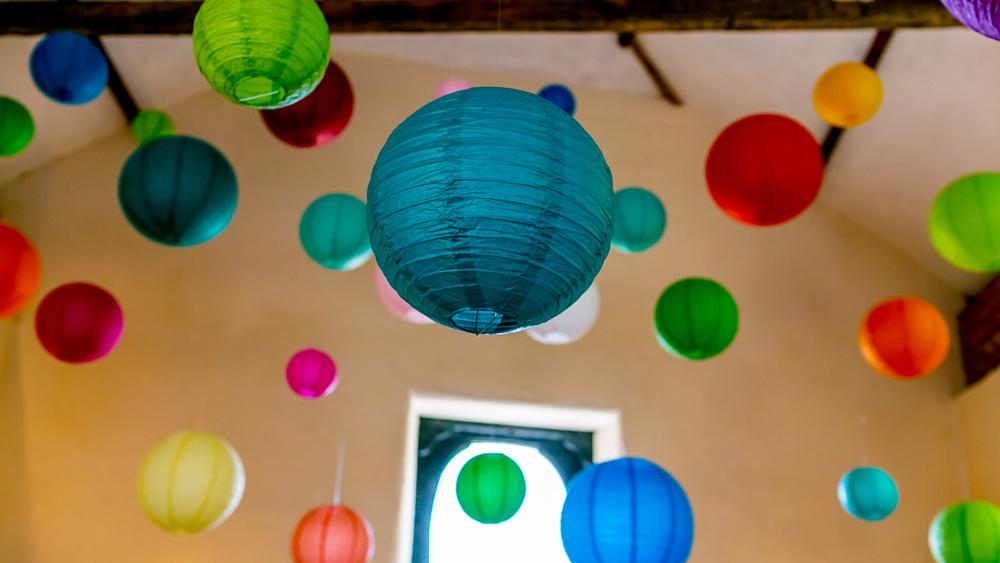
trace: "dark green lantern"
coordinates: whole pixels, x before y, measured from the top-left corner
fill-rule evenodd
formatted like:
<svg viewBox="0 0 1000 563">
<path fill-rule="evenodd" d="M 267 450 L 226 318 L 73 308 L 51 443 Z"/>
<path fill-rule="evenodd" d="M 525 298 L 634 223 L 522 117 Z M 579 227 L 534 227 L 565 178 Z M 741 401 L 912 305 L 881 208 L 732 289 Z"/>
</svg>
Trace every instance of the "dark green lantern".
<svg viewBox="0 0 1000 563">
<path fill-rule="evenodd" d="M 687 278 L 673 284 L 664 291 L 657 302 L 654 314 L 654 326 L 661 345 L 672 354 L 691 360 L 701 360 L 713 357 L 725 350 L 735 338 L 739 322 L 738 307 L 730 293 L 720 284 L 712 280 L 701 278 Z"/>
<path fill-rule="evenodd" d="M 459 474 L 456 487 L 457 498 L 462 508 L 469 517 L 483 524 L 496 524 L 504 522 L 514 516 L 522 505 L 526 492 L 526 486 L 523 473 L 517 464 L 507 456 L 499 453 L 479 455 L 468 461 Z"/>
<path fill-rule="evenodd" d="M 34 135 L 34 122 L 28 110 L 20 103 L 12 98 L 0 96 L 0 156 L 11 156 L 20 152 L 29 144 Z"/>
</svg>

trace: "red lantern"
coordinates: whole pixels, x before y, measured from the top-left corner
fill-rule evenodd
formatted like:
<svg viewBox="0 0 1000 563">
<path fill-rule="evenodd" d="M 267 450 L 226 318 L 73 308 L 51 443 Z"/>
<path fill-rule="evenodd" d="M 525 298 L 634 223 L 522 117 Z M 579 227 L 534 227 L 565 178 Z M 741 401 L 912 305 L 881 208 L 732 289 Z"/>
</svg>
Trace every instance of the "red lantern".
<svg viewBox="0 0 1000 563">
<path fill-rule="evenodd" d="M 947 356 L 950 344 L 949 328 L 943 316 L 932 304 L 917 298 L 906 297 L 887 300 L 876 305 L 866 316 L 860 328 L 859 343 L 863 356 L 872 367 L 883 374 L 894 378 L 913 379 L 935 370 Z"/>
<path fill-rule="evenodd" d="M 102 288 L 86 283 L 71 283 L 59 287 L 49 293 L 42 301 L 37 310 L 35 322 L 37 335 L 42 346 L 56 358 L 69 363 L 83 363 L 100 359 L 112 351 L 120 338 L 124 322 L 122 310 L 113 296 Z"/>
<path fill-rule="evenodd" d="M 771 226 L 786 222 L 803 212 L 817 197 L 823 179 L 824 163 L 819 146 L 808 130 L 792 119 L 781 115 L 771 114 L 757 114 L 739 120 L 727 127 L 716 139 L 708 155 L 706 166 L 706 178 L 709 190 L 717 205 L 727 214 L 738 221 L 755 226 Z"/>
<path fill-rule="evenodd" d="M 349 79 L 340 66 L 331 61 L 324 77 L 314 91 L 300 101 L 290 106 L 275 110 L 261 111 L 265 124 L 277 138 L 290 145 L 301 148 L 309 148 L 323 145 L 337 138 L 347 126 L 353 113 L 354 103 L 354 95 Z"/>
<path fill-rule="evenodd" d="M 374 540 L 372 528 L 366 519 L 344 505 L 325 505 L 313 509 L 301 519 L 294 533 L 291 548 L 295 563 L 368 563 L 374 554 Z"/>
<path fill-rule="evenodd" d="M 22 310 L 31 300 L 37 291 L 40 281 L 40 263 L 37 253 L 29 241 L 18 231 L 6 225 L 0 224 L 0 318 L 13 316 Z"/>
</svg>

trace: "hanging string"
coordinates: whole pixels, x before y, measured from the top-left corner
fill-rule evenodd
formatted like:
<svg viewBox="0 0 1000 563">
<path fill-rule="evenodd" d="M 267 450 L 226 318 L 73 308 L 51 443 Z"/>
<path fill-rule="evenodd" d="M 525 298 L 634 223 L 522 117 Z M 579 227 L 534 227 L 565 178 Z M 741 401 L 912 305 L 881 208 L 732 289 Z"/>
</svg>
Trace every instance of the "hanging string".
<svg viewBox="0 0 1000 563">
<path fill-rule="evenodd" d="M 862 414 L 859 414 L 859 423 L 861 427 L 860 436 L 862 466 L 870 466 L 870 461 L 867 444 L 868 418 Z"/>
<path fill-rule="evenodd" d="M 971 500 L 971 492 L 966 461 L 966 452 L 962 438 L 961 430 L 957 410 L 954 400 L 950 406 L 950 416 L 955 447 L 957 451 L 956 460 L 956 469 L 962 496 L 967 501 Z"/>
<path fill-rule="evenodd" d="M 346 448 L 346 444 L 342 441 L 339 447 L 335 485 L 333 499 L 333 504 L 339 506 L 341 502 L 344 469 Z"/>
<path fill-rule="evenodd" d="M 868 447 L 868 428 L 869 420 L 865 413 L 863 406 L 863 389 L 868 373 L 864 376 L 856 379 L 853 386 L 848 386 L 857 407 L 861 456 L 862 466 L 870 466 L 870 457 Z"/>
</svg>

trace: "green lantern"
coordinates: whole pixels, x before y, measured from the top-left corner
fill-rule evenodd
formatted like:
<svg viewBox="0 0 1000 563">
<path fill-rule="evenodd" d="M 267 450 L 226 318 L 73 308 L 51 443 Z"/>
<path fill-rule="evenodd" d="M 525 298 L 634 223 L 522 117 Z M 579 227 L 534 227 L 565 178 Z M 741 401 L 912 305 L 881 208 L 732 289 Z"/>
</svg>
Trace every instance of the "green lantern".
<svg viewBox="0 0 1000 563">
<path fill-rule="evenodd" d="M 478 455 L 467 462 L 460 472 L 457 480 L 456 491 L 459 503 L 468 516 L 483 524 L 496 524 L 504 522 L 514 516 L 522 505 L 526 492 L 525 479 L 519 466 L 507 456 L 499 453 Z"/>
<path fill-rule="evenodd" d="M 354 196 L 346 194 L 327 194 L 314 201 L 305 211 L 300 222 L 300 241 L 307 254 L 315 261 L 325 267 L 336 270 L 353 270 L 366 262 L 372 253 L 366 223 L 366 208 L 364 202 Z"/>
<path fill-rule="evenodd" d="M 986 501 L 971 501 L 956 504 L 944 509 L 936 516 L 930 528 L 929 539 L 931 553 L 938 563 L 1000 563 L 1000 509 Z"/>
<path fill-rule="evenodd" d="M 988 273 L 1000 270 L 1000 173 L 977 173 L 960 178 L 943 189 L 932 204 L 929 220 L 930 237 L 934 247 L 943 258 L 960 269 L 978 273 Z"/>
<path fill-rule="evenodd" d="M 639 187 L 631 187 L 616 191 L 614 199 L 613 236 L 612 243 L 617 250 L 628 253 L 639 253 L 653 246 L 663 235 L 667 223 L 666 211 L 660 199 L 650 191 Z"/>
<path fill-rule="evenodd" d="M 0 96 L 0 156 L 11 156 L 18 153 L 28 146 L 34 135 L 34 125 L 32 117 L 26 108 L 20 103 L 12 98 Z"/>
<path fill-rule="evenodd" d="M 724 351 L 731 343 L 737 334 L 739 319 L 737 304 L 726 288 L 714 281 L 702 278 L 687 278 L 674 283 L 663 292 L 658 301 L 654 313 L 654 327 L 661 345 L 668 351 L 680 357 L 692 360 L 701 360 L 713 357 Z"/>
<path fill-rule="evenodd" d="M 138 144 L 142 145 L 162 137 L 171 136 L 176 133 L 175 125 L 171 117 L 165 112 L 158 110 L 142 110 L 132 121 L 130 128 L 133 137 Z"/>
<path fill-rule="evenodd" d="M 328 65 L 330 45 L 329 30 L 325 17 L 315 0 L 204 0 L 196 16 L 192 35 L 195 58 L 202 73 L 213 88 L 235 103 L 259 109 L 275 109 L 290 105 L 312 92 L 324 75 Z"/>
</svg>

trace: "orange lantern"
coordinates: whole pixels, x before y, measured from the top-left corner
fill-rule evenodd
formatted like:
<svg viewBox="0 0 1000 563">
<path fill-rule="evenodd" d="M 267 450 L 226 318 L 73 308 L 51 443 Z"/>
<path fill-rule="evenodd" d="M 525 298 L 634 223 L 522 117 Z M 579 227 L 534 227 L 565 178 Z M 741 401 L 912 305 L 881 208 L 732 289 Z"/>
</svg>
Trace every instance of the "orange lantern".
<svg viewBox="0 0 1000 563">
<path fill-rule="evenodd" d="M 374 540 L 372 528 L 366 519 L 349 508 L 338 504 L 319 506 L 306 514 L 300 521 L 294 533 L 291 548 L 295 563 L 369 563 L 374 552 Z"/>
<path fill-rule="evenodd" d="M 881 302 L 868 312 L 861 326 L 859 342 L 862 354 L 872 367 L 883 374 L 895 378 L 912 379 L 925 375 L 934 370 L 941 364 L 947 355 L 950 343 L 949 327 L 940 312 L 931 304 L 921 299 L 910 297 L 902 297 Z"/>
<path fill-rule="evenodd" d="M 41 271 L 39 258 L 32 244 L 19 231 L 0 223 L 0 318 L 10 317 L 18 313 L 31 301 L 39 287 Z"/>
</svg>

